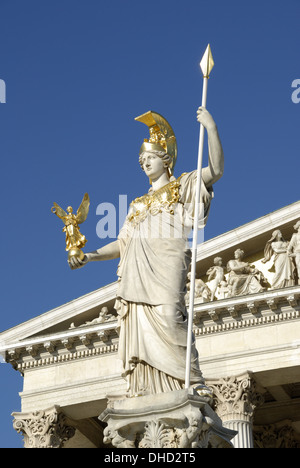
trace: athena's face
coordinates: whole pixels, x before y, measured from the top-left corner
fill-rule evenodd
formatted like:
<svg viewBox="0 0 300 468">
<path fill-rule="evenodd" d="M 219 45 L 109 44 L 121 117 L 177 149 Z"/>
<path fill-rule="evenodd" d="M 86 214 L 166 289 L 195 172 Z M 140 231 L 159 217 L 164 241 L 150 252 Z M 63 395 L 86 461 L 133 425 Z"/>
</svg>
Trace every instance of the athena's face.
<svg viewBox="0 0 300 468">
<path fill-rule="evenodd" d="M 154 180 L 161 176 L 165 171 L 166 170 L 164 164 L 163 160 L 157 155 L 155 153 L 149 152 L 145 152 L 142 157 L 142 167 L 146 174 L 150 179 Z"/>
</svg>

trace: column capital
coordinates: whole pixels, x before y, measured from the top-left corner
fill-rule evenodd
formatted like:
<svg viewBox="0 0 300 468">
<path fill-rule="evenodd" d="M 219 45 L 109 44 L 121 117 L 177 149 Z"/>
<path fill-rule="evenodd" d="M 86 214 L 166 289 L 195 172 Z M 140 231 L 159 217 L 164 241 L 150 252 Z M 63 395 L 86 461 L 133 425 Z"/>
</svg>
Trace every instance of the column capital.
<svg viewBox="0 0 300 468">
<path fill-rule="evenodd" d="M 18 433 L 22 433 L 24 440 L 24 448 L 62 448 L 65 442 L 75 435 L 75 428 L 69 425 L 66 417 L 60 410 L 59 406 L 54 406 L 45 410 L 44 410 L 27 413 L 13 413 L 12 416 L 14 417 L 13 426 Z"/>
<path fill-rule="evenodd" d="M 208 380 L 205 384 L 213 390 L 214 398 L 214 404 L 216 412 L 223 422 L 234 420 L 238 420 L 252 422 L 254 412 L 255 408 L 263 403 L 263 395 L 258 391 L 257 386 L 250 372 L 247 372 L 238 376 L 234 376 L 218 379 Z"/>
</svg>

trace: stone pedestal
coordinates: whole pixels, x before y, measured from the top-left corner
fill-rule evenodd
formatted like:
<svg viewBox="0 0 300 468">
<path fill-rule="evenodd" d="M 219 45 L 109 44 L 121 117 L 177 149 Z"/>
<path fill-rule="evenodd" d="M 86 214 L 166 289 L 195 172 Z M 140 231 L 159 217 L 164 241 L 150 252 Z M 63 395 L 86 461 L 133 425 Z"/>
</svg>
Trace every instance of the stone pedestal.
<svg viewBox="0 0 300 468">
<path fill-rule="evenodd" d="M 237 433 L 224 427 L 220 419 L 210 406 L 208 397 L 199 396 L 193 388 L 171 392 L 124 399 L 110 399 L 106 410 L 99 416 L 100 420 L 107 423 L 104 433 L 104 443 L 109 443 L 118 448 L 129 448 L 133 449 L 140 448 L 228 448 L 232 447 L 231 440 Z"/>
</svg>

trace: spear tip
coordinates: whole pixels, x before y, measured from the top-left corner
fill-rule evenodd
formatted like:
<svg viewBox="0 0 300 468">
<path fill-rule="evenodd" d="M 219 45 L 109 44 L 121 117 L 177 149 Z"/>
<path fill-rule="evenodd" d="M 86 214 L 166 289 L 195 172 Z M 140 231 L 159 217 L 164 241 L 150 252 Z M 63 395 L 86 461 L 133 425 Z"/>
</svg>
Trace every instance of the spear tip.
<svg viewBox="0 0 300 468">
<path fill-rule="evenodd" d="M 210 46 L 210 44 L 209 43 L 204 54 L 202 58 L 200 63 L 200 67 L 202 71 L 204 78 L 209 78 L 210 73 L 214 65 L 214 62 Z"/>
</svg>

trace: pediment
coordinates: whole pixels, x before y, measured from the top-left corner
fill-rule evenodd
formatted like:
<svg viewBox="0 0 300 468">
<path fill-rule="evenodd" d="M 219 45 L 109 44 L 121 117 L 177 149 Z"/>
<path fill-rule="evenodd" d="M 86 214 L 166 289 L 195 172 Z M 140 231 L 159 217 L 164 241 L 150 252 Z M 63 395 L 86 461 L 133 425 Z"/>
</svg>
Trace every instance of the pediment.
<svg viewBox="0 0 300 468">
<path fill-rule="evenodd" d="M 63 336 L 69 336 L 93 329 L 102 329 L 115 327 L 117 317 L 114 308 L 118 284 L 115 282 L 60 306 L 8 330 L 0 333 L 0 351 L 29 342 L 33 343 L 40 338 L 46 339 L 52 335 Z M 253 221 L 205 242 L 198 247 L 197 262 L 197 277 L 207 281 L 206 271 L 213 265 L 213 261 L 216 256 L 222 257 L 224 265 L 233 258 L 234 251 L 239 248 L 245 251 L 245 260 L 252 263 L 262 270 L 265 275 L 270 279 L 270 264 L 262 264 L 263 253 L 266 243 L 275 229 L 280 229 L 285 239 L 290 240 L 294 230 L 293 226 L 300 217 L 300 201 L 299 201 Z M 107 307 L 109 320 L 98 320 L 102 307 Z"/>
<path fill-rule="evenodd" d="M 116 319 L 116 314 L 113 307 L 115 302 L 117 289 L 117 283 L 115 282 L 71 301 L 14 327 L 0 334 L 0 351 L 4 344 L 6 348 L 11 346 L 29 342 L 34 342 L 44 337 L 45 341 L 49 336 L 56 335 L 66 336 L 76 334 L 77 331 L 83 333 L 88 329 L 93 328 L 105 323 L 109 323 Z M 101 312 L 104 308 L 107 310 L 104 318 Z"/>
<path fill-rule="evenodd" d="M 294 227 L 296 221 L 300 219 L 300 201 L 294 203 L 255 220 L 205 242 L 198 247 L 197 258 L 197 277 L 201 278 L 205 281 L 207 278 L 206 273 L 210 267 L 214 265 L 214 258 L 218 256 L 223 259 L 223 264 L 226 265 L 229 261 L 233 259 L 234 251 L 239 248 L 245 252 L 245 261 L 258 265 L 265 274 L 270 278 L 268 271 L 270 267 L 270 262 L 264 265 L 261 262 L 264 256 L 264 250 L 267 242 L 271 237 L 273 232 L 279 228 L 285 240 L 289 241 L 295 232 Z"/>
</svg>

